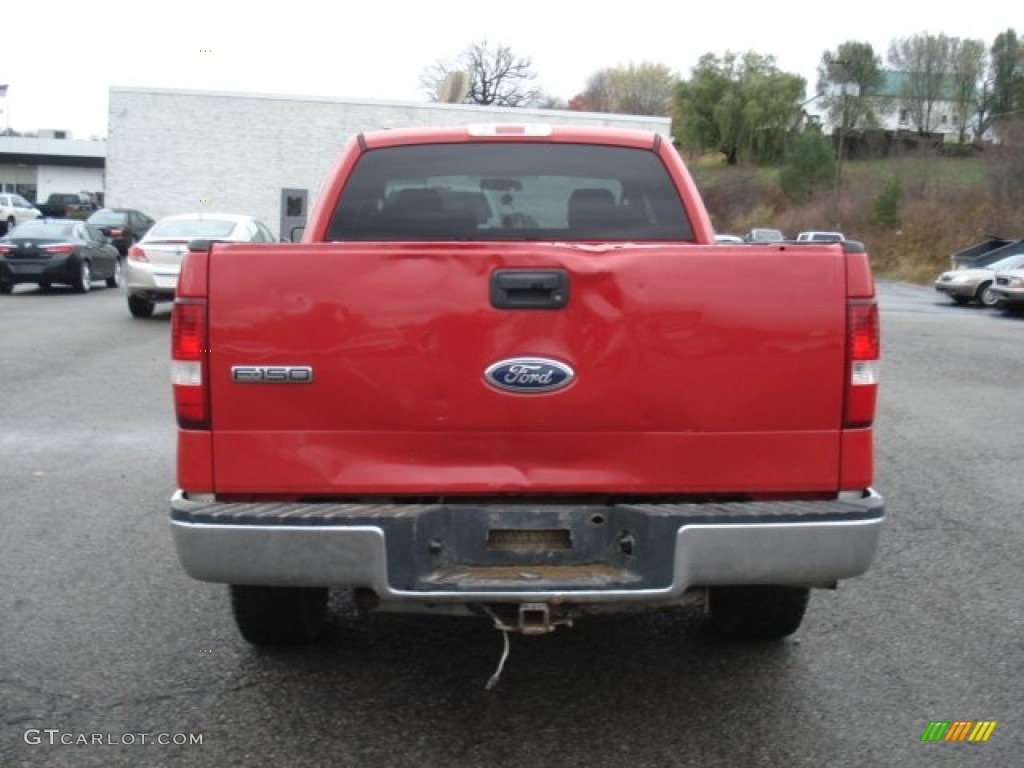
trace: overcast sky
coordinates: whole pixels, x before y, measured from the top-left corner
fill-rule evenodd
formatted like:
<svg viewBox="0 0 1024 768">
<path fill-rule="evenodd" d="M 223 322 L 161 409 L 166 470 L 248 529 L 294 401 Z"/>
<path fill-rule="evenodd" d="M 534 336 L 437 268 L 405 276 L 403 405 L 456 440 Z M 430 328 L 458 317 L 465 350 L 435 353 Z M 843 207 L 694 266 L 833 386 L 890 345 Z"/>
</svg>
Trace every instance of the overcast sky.
<svg viewBox="0 0 1024 768">
<path fill-rule="evenodd" d="M 813 95 L 816 68 L 823 52 L 851 40 L 870 43 L 883 60 L 892 40 L 925 33 L 980 39 L 989 47 L 997 34 L 1012 26 L 1024 33 L 1010 12 L 988 16 L 974 11 L 986 6 L 948 2 L 931 4 L 870 0 L 853 3 L 747 0 L 695 2 L 654 0 L 634 4 L 570 0 L 438 0 L 434 2 L 315 2 L 304 0 L 264 3 L 181 0 L 175 3 L 132 3 L 109 0 L 47 0 L 39 6 L 11 5 L 0 43 L 0 84 L 9 86 L 0 125 L 22 131 L 52 128 L 71 130 L 75 139 L 106 135 L 108 90 L 111 85 L 311 95 L 405 101 L 425 101 L 418 82 L 422 69 L 438 59 L 450 59 L 474 41 L 500 43 L 532 61 L 541 88 L 566 100 L 582 90 L 589 75 L 603 68 L 645 62 L 663 63 L 685 79 L 702 54 L 751 51 L 775 57 L 779 68 L 807 78 L 808 95 Z"/>
</svg>

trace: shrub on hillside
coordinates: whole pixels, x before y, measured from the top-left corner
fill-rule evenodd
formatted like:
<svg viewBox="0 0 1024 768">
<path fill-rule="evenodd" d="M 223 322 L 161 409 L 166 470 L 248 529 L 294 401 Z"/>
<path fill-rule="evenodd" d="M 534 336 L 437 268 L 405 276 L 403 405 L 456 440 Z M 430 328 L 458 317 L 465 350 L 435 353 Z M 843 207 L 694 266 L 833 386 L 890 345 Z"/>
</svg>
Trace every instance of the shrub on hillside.
<svg viewBox="0 0 1024 768">
<path fill-rule="evenodd" d="M 780 174 L 780 184 L 783 192 L 789 201 L 795 203 L 803 203 L 812 199 L 816 191 L 831 182 L 835 176 L 835 161 L 831 144 L 819 131 L 804 131 L 792 143 L 787 154 L 786 162 Z"/>
<path fill-rule="evenodd" d="M 901 224 L 900 209 L 903 193 L 902 185 L 895 176 L 889 176 L 884 180 L 880 189 L 874 200 L 870 225 L 876 230 L 898 230 Z"/>
</svg>

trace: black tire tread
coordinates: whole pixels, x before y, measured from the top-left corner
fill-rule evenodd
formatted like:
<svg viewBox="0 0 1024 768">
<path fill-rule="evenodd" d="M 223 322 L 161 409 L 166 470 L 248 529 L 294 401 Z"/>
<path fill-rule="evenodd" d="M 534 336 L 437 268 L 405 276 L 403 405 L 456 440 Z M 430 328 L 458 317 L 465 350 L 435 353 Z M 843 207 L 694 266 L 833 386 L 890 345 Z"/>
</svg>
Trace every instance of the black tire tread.
<svg viewBox="0 0 1024 768">
<path fill-rule="evenodd" d="M 109 278 L 106 278 L 106 286 L 110 288 L 115 288 L 119 287 L 120 281 L 119 270 L 120 272 L 120 261 L 119 258 L 115 261 L 114 272 Z"/>
<path fill-rule="evenodd" d="M 230 585 L 231 605 L 237 627 L 245 640 L 256 645 L 292 645 L 313 642 L 319 635 L 325 622 L 328 593 L 327 588 Z"/>
<path fill-rule="evenodd" d="M 146 318 L 150 317 L 154 314 L 155 304 L 152 302 L 135 295 L 129 295 L 127 299 L 128 307 L 131 315 L 136 318 Z"/>
<path fill-rule="evenodd" d="M 724 635 L 741 639 L 758 640 L 774 640 L 790 635 L 798 629 L 803 619 L 809 598 L 809 588 L 774 586 L 720 586 L 709 589 L 709 612 L 713 627 Z"/>
</svg>

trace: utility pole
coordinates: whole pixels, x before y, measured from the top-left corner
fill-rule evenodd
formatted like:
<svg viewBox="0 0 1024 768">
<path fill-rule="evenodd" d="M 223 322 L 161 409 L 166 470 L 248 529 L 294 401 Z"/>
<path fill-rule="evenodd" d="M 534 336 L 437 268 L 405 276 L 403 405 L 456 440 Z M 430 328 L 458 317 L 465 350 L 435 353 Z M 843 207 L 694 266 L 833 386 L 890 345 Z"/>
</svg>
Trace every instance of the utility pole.
<svg viewBox="0 0 1024 768">
<path fill-rule="evenodd" d="M 5 127 L 3 135 L 6 136 L 11 136 L 11 127 L 9 103 L 7 98 L 8 84 L 2 84 L 0 87 L 0 100 L 5 118 Z"/>
<path fill-rule="evenodd" d="M 846 111 L 846 100 L 845 83 L 843 83 L 842 104 L 840 120 L 838 128 L 838 134 L 836 168 L 834 186 L 834 218 L 835 222 L 834 227 L 834 231 L 842 231 L 841 216 L 841 200 L 842 166 L 843 161 Z"/>
<path fill-rule="evenodd" d="M 842 231 L 841 214 L 842 171 L 844 157 L 844 143 L 848 109 L 847 95 L 859 95 L 859 87 L 857 83 L 849 81 L 849 62 L 838 59 L 832 63 L 840 69 L 842 80 L 837 84 L 841 94 L 841 109 L 838 130 L 836 169 L 834 187 L 834 209 L 835 231 Z"/>
</svg>

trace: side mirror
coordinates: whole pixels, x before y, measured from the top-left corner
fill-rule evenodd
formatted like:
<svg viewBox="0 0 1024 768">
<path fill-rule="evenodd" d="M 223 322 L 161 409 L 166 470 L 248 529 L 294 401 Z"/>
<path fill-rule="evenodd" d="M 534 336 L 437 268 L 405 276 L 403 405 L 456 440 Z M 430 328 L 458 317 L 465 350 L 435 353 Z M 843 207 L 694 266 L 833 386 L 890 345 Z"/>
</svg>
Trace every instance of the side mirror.
<svg viewBox="0 0 1024 768">
<path fill-rule="evenodd" d="M 299 242 L 301 239 L 305 229 L 305 226 L 297 226 L 292 228 L 290 235 L 290 242 Z M 289 240 L 285 240 L 286 242 Z"/>
</svg>

